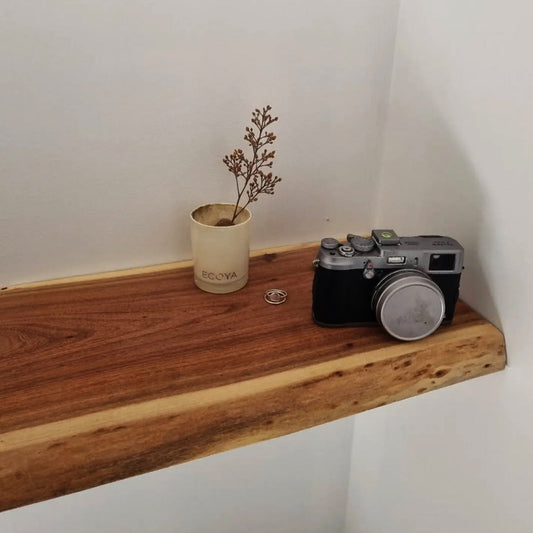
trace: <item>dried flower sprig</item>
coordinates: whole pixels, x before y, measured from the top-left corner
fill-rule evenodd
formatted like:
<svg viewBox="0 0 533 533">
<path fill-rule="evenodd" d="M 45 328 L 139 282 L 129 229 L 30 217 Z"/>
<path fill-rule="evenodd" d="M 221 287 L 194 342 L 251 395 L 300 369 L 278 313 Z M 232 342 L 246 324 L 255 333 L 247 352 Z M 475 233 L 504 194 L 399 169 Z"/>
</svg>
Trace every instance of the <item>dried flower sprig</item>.
<svg viewBox="0 0 533 533">
<path fill-rule="evenodd" d="M 282 180 L 278 176 L 274 176 L 272 172 L 266 172 L 265 169 L 271 169 L 276 152 L 265 147 L 273 144 L 276 139 L 274 134 L 265 129 L 278 120 L 278 117 L 273 117 L 270 113 L 271 109 L 269 105 L 261 109 L 255 109 L 252 113 L 252 127 L 246 127 L 244 139 L 252 149 L 251 159 L 247 159 L 242 149 L 236 149 L 231 154 L 224 156 L 223 161 L 236 180 L 237 200 L 230 224 L 233 224 L 238 215 L 252 202 L 257 201 L 259 194 L 274 194 L 274 186 Z M 244 205 L 240 205 L 246 192 Z"/>
</svg>

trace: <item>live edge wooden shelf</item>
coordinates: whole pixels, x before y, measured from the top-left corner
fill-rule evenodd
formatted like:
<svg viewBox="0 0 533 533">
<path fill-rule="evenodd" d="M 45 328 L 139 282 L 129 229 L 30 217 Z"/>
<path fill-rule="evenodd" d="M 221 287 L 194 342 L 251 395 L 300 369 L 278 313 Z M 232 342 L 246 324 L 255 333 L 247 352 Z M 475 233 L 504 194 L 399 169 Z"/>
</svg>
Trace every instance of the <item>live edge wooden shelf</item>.
<svg viewBox="0 0 533 533">
<path fill-rule="evenodd" d="M 501 332 L 460 301 L 453 324 L 440 328 L 436 334 L 415 343 L 396 342 L 377 327 L 328 329 L 316 326 L 311 319 L 312 262 L 317 246 L 302 246 L 255 254 L 251 261 L 249 284 L 239 292 L 227 295 L 204 294 L 194 286 L 190 264 L 183 264 L 19 288 L 0 290 L 0 511 L 85 489 L 262 440 L 274 438 L 505 368 L 505 346 Z M 270 306 L 262 299 L 265 290 L 276 286 L 289 292 L 286 304 Z"/>
</svg>

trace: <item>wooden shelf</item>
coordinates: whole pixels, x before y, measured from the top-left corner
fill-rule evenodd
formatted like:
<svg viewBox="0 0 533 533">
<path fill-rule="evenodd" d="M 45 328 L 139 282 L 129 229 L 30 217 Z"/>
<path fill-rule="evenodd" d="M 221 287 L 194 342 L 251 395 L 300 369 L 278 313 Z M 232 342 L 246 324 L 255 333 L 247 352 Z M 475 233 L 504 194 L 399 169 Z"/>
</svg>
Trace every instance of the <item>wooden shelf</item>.
<svg viewBox="0 0 533 533">
<path fill-rule="evenodd" d="M 251 260 L 249 285 L 230 296 L 203 293 L 194 287 L 190 265 L 177 265 L 75 281 L 66 281 L 0 291 L 0 511 L 44 500 L 296 431 L 499 370 L 505 367 L 505 349 L 502 333 L 463 303 L 459 302 L 454 323 L 423 340 L 409 344 L 393 340 L 377 327 L 328 329 L 316 326 L 311 319 L 312 262 L 317 246 L 304 246 L 273 253 L 259 253 Z M 273 307 L 263 301 L 263 292 L 274 286 L 289 292 L 287 303 Z"/>
</svg>

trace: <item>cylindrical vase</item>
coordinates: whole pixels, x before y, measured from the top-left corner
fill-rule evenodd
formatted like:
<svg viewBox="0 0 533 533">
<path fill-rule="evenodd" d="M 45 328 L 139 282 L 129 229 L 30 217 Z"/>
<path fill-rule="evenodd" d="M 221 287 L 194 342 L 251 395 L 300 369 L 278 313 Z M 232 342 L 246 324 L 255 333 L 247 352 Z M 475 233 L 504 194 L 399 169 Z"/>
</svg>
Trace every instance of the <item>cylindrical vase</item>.
<svg viewBox="0 0 533 533">
<path fill-rule="evenodd" d="M 221 294 L 236 291 L 245 286 L 248 280 L 249 248 L 249 237 L 251 218 L 251 213 L 245 208 L 238 216 L 233 225 L 216 225 L 221 220 L 231 220 L 235 209 L 235 204 L 207 204 L 199 207 L 191 212 L 191 235 L 194 269 L 194 280 L 197 287 L 207 292 Z"/>
</svg>

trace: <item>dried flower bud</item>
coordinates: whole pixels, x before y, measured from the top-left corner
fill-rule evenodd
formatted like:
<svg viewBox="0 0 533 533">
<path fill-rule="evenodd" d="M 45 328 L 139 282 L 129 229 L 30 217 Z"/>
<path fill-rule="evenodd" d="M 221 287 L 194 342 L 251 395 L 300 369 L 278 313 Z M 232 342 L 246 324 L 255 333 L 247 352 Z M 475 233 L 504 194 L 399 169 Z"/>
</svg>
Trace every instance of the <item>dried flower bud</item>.
<svg viewBox="0 0 533 533">
<path fill-rule="evenodd" d="M 249 203 L 257 201 L 259 194 L 274 194 L 274 186 L 282 180 L 271 172 L 265 174 L 262 168 L 272 168 L 275 151 L 268 151 L 265 146 L 273 143 L 276 139 L 275 134 L 265 131 L 267 127 L 278 120 L 278 117 L 272 117 L 269 113 L 272 106 L 268 105 L 261 110 L 257 108 L 252 112 L 251 122 L 255 129 L 246 125 L 244 139 L 252 149 L 252 158 L 248 159 L 242 149 L 235 149 L 232 154 L 223 157 L 223 161 L 227 168 L 234 176 L 237 186 L 237 200 L 232 220 L 232 223 L 238 215 Z M 241 208 L 240 204 L 241 198 L 246 191 L 248 200 Z"/>
</svg>

